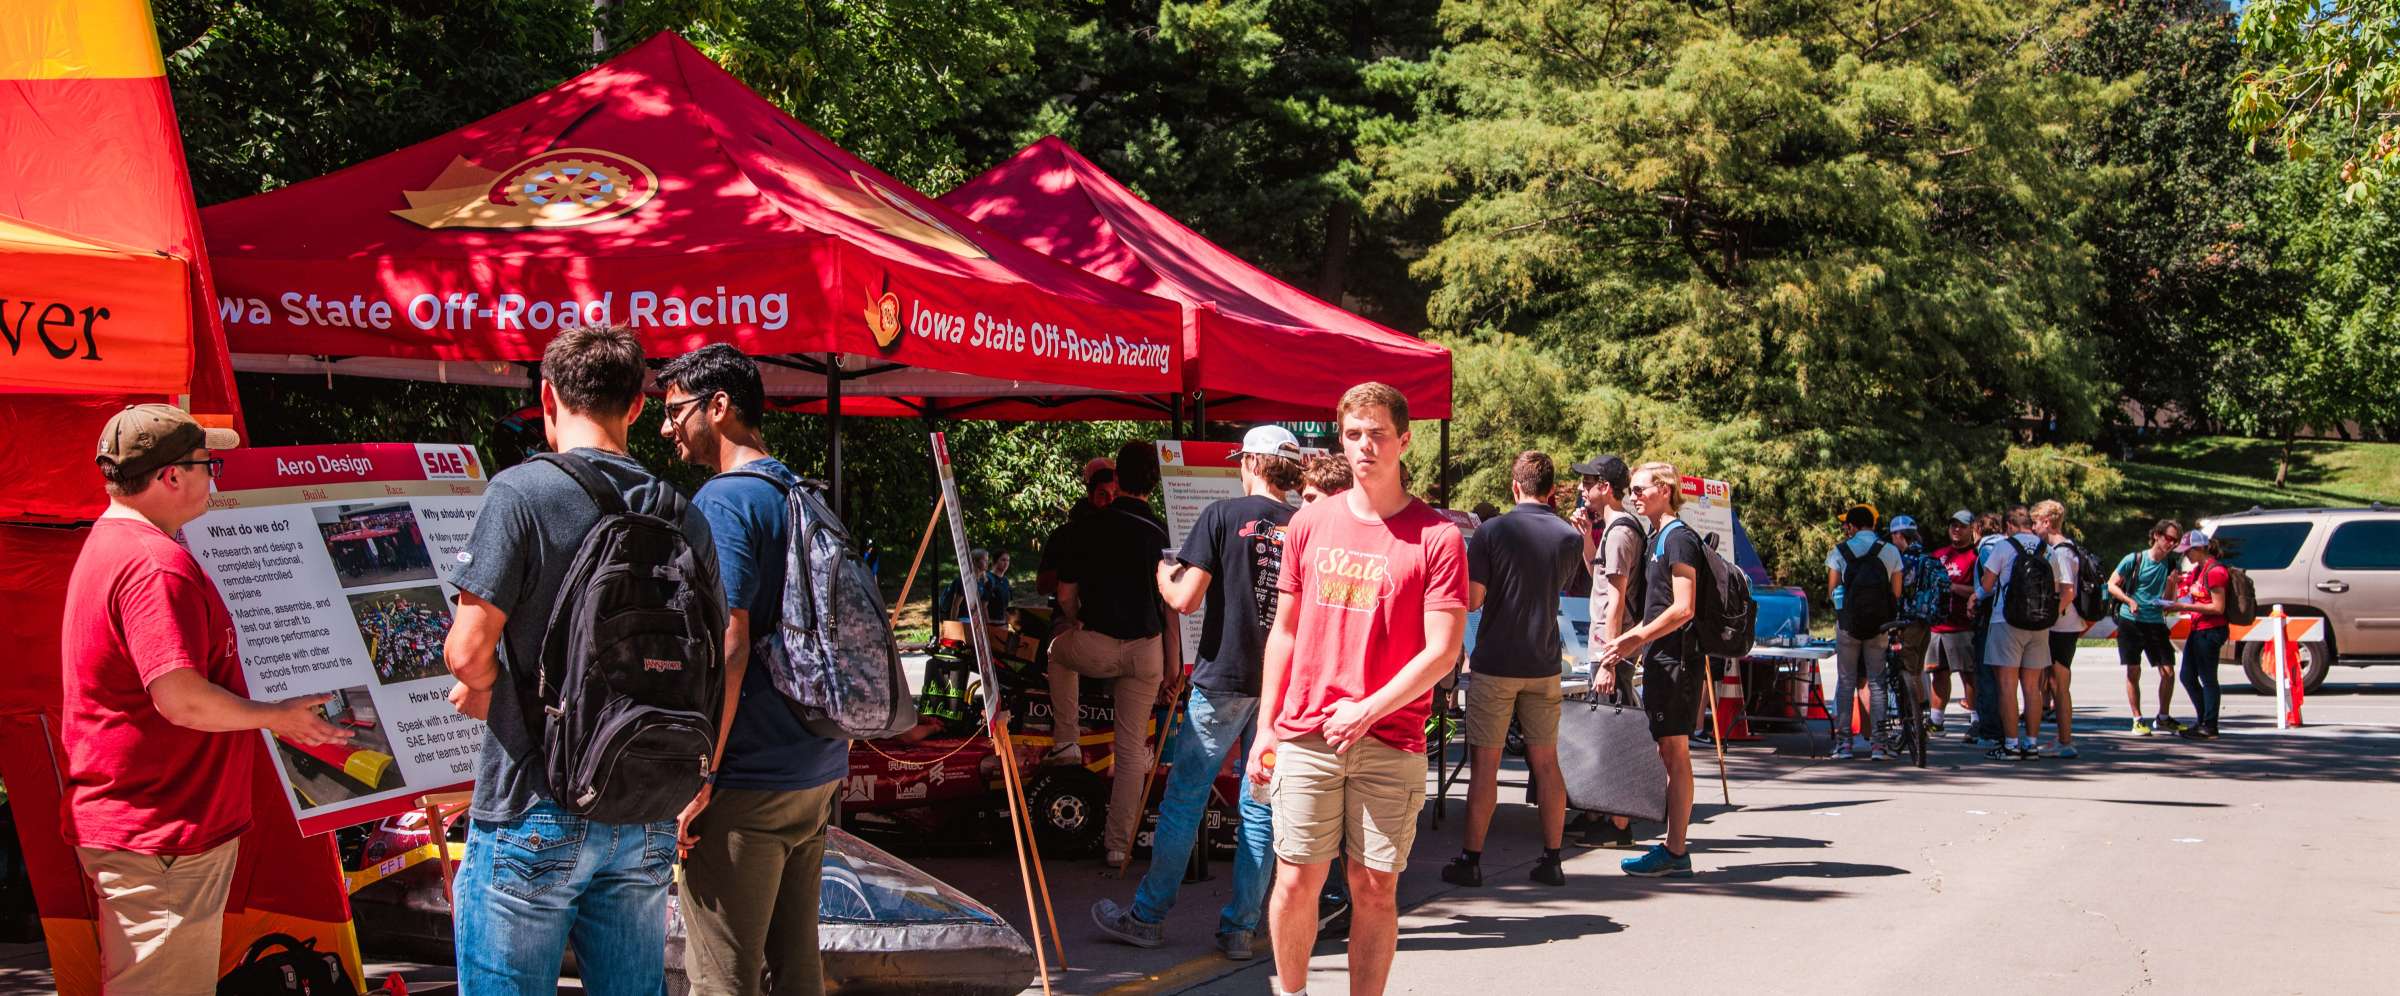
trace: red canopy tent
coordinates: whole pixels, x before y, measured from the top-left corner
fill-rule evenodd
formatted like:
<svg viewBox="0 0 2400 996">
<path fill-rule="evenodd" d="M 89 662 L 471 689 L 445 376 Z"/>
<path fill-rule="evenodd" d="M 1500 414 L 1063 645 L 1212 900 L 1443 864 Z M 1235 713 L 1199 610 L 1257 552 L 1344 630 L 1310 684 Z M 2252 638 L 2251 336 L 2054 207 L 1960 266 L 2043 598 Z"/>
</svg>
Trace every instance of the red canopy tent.
<svg viewBox="0 0 2400 996">
<path fill-rule="evenodd" d="M 1450 351 L 1358 316 L 1290 286 L 1205 239 L 1133 193 L 1057 137 L 1046 137 L 940 199 L 969 217 L 1043 253 L 1125 286 L 1180 302 L 1185 306 L 1184 387 L 1199 397 L 1207 417 L 1232 420 L 1322 419 L 1346 388 L 1365 380 L 1382 380 L 1402 390 L 1415 416 L 1447 420 L 1451 409 Z"/>
<path fill-rule="evenodd" d="M 0 4 L 0 354 L 0 463 L 11 473 L 0 504 L 0 600 L 11 608 L 0 629 L 14 663 L 0 669 L 0 769 L 49 951 L 54 989 L 73 996 L 100 992 L 98 912 L 62 831 L 60 624 L 66 583 L 94 516 L 107 507 L 93 459 L 103 422 L 127 404 L 160 401 L 179 404 L 210 425 L 238 425 L 232 373 L 208 300 L 209 273 L 155 28 L 144 0 L 17 0 Z M 333 841 L 302 838 L 273 768 L 261 762 L 251 785 L 255 823 L 245 837 L 229 897 L 218 971 L 239 961 L 252 939 L 269 932 L 299 936 L 355 968 L 359 960 Z"/>
<path fill-rule="evenodd" d="M 836 413 L 1045 419 L 1105 412 L 1121 417 L 1164 418 L 1181 383 L 1176 307 L 1063 265 L 982 227 L 868 165 L 777 109 L 673 33 L 662 33 L 583 75 L 464 128 L 326 176 L 203 211 L 235 368 L 260 372 L 330 372 L 514 386 L 529 384 L 529 365 L 559 328 L 585 321 L 630 323 L 657 359 L 720 340 L 769 359 L 769 393 Z"/>
</svg>

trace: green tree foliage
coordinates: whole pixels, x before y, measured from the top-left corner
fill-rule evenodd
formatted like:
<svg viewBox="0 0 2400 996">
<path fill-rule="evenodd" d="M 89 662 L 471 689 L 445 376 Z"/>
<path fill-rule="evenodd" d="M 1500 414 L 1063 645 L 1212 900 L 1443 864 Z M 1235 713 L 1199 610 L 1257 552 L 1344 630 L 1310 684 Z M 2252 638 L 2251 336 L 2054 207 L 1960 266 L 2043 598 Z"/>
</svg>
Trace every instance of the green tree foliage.
<svg viewBox="0 0 2400 996">
<path fill-rule="evenodd" d="M 2283 442 L 2274 484 L 2285 485 L 2293 440 L 2303 430 L 2332 431 L 2350 422 L 2385 434 L 2400 426 L 2400 219 L 2384 201 L 2344 206 L 2321 196 L 2340 166 L 2328 156 L 2273 167 L 2252 206 L 2256 228 L 2272 235 L 2273 266 L 2265 308 L 2239 330 L 2204 371 L 2208 415 L 2231 429 Z"/>
<path fill-rule="evenodd" d="M 1729 479 L 1770 568 L 1790 577 L 1832 537 L 1831 516 L 1852 500 L 1910 509 L 2022 494 L 2043 450 L 2012 456 L 2007 426 L 2023 415 L 2070 439 L 2094 432 L 2104 395 L 2085 329 L 2096 290 L 2094 261 L 2074 226 L 2111 187 L 2112 170 L 2069 163 L 2060 148 L 2127 91 L 2050 64 L 2084 19 L 2074 4 L 1896 1 L 1861 6 L 1692 4 L 1665 0 L 1459 0 L 1442 12 L 1452 44 L 1430 62 L 1437 110 L 1413 134 L 1370 153 L 1380 172 L 1369 204 L 1407 209 L 1437 202 L 1448 211 L 1444 236 L 1418 264 L 1438 326 L 1520 332 L 1555 353 L 1573 379 L 1609 389 L 1597 402 L 1646 429 L 1615 448 Z M 2086 498 L 2105 497 L 2106 473 L 2093 473 Z"/>
<path fill-rule="evenodd" d="M 591 66 L 592 12 L 590 0 L 496 0 L 473 3 L 392 3 L 379 0 L 155 0 L 153 7 L 196 192 L 202 205 L 258 193 L 339 169 L 450 130 L 514 103 Z"/>
<path fill-rule="evenodd" d="M 2271 140 L 2295 159 L 2307 158 L 2318 146 L 2311 125 L 2320 120 L 2336 124 L 2337 138 L 2354 139 L 2334 176 L 2347 200 L 2373 196 L 2391 186 L 2400 174 L 2400 0 L 2251 0 L 2242 7 L 2239 31 L 2242 44 L 2258 68 L 2244 74 L 2233 91 L 2230 117 L 2235 130 Z"/>
<path fill-rule="evenodd" d="M 904 181 L 936 193 L 965 181 L 986 163 L 970 157 L 960 137 L 1013 79 L 1041 63 L 1036 38 L 1057 20 L 1048 5 L 972 0 L 879 0 L 873 3 L 793 2 L 789 0 L 623 0 L 610 6 L 604 29 L 613 48 L 623 48 L 663 30 L 676 30 L 761 95 L 836 142 Z"/>
<path fill-rule="evenodd" d="M 2215 354 L 2270 311 L 2268 231 L 2255 223 L 2250 203 L 2259 186 L 2261 161 L 2223 131 L 2223 95 L 2240 71 L 2241 55 L 2228 14 L 2219 0 L 2130 0 L 2096 7 L 2087 29 L 2062 49 L 2057 65 L 2090 78 L 2127 81 L 2132 97 L 2093 123 L 2086 140 L 2067 143 L 2069 162 L 2124 170 L 2127 183 L 2082 216 L 2084 237 L 2091 243 L 2102 280 L 2093 325 L 2107 385 L 2138 405 L 2145 427 L 2207 409 L 2208 384 L 2188 374 L 2188 361 Z"/>
<path fill-rule="evenodd" d="M 1338 302 L 1346 298 L 1401 328 L 1417 328 L 1421 295 L 1408 284 L 1400 257 L 1413 230 L 1403 224 L 1367 225 L 1358 210 L 1367 179 L 1356 152 L 1363 136 L 1379 135 L 1413 113 L 1408 95 L 1389 80 L 1436 43 L 1433 0 L 1177 0 L 1106 4 L 1068 0 L 1031 73 L 990 115 L 982 140 L 993 161 L 1046 134 L 1057 134 L 1144 196 L 1202 234 L 1296 285 Z"/>
</svg>

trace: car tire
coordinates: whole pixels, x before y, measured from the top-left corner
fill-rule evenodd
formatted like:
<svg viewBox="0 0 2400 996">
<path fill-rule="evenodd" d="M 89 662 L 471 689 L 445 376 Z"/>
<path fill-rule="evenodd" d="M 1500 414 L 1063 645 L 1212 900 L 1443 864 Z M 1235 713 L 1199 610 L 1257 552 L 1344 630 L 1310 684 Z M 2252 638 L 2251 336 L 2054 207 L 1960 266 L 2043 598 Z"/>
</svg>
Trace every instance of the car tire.
<svg viewBox="0 0 2400 996">
<path fill-rule="evenodd" d="M 2237 659 L 2254 692 L 2266 696 L 2273 696 L 2276 692 L 2275 682 L 2266 658 L 2267 644 L 2246 642 L 2239 645 Z M 2330 643 L 2317 642 L 2299 644 L 2305 663 L 2303 671 L 2303 694 L 2315 694 L 2326 679 L 2335 656 Z"/>
<path fill-rule="evenodd" d="M 1084 768 L 1057 768 L 1035 776 L 1027 796 L 1037 841 L 1045 857 L 1082 858 L 1098 852 L 1106 823 L 1110 791 L 1108 781 Z"/>
</svg>

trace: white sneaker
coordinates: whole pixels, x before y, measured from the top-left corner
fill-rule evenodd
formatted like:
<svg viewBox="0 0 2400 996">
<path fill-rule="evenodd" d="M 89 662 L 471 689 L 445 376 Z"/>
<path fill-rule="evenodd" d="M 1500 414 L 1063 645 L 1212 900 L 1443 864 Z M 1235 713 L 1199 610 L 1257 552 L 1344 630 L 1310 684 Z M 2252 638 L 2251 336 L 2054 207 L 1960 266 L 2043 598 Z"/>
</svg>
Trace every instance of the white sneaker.
<svg viewBox="0 0 2400 996">
<path fill-rule="evenodd" d="M 1852 745 L 1846 741 L 1834 746 L 1831 757 L 1835 760 L 1851 760 L 1853 756 Z"/>
<path fill-rule="evenodd" d="M 1080 743 L 1069 743 L 1056 746 L 1043 755 L 1039 763 L 1043 766 L 1059 766 L 1082 767 L 1085 763 Z"/>
</svg>

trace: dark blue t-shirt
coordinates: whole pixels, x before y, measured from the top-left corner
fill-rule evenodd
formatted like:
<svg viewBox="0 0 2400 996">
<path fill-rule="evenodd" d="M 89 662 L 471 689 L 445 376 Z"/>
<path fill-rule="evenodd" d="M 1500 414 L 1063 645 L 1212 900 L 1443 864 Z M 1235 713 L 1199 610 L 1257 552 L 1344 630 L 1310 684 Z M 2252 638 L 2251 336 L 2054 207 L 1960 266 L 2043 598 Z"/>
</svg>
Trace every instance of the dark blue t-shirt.
<svg viewBox="0 0 2400 996">
<path fill-rule="evenodd" d="M 707 521 L 714 543 L 728 608 L 748 608 L 752 639 L 779 632 L 789 532 L 785 494 L 764 480 L 738 475 L 720 475 L 703 484 L 692 503 Z M 743 678 L 740 702 L 715 783 L 721 789 L 785 791 L 813 788 L 847 776 L 849 741 L 825 738 L 807 730 L 776 687 L 754 652 Z M 737 469 L 771 475 L 792 484 L 799 480 L 795 474 L 773 458 L 761 458 Z"/>
<path fill-rule="evenodd" d="M 1573 526 L 1545 504 L 1528 501 L 1478 528 L 1468 548 L 1470 581 L 1486 586 L 1486 599 L 1481 610 L 1471 667 L 1478 673 L 1513 678 L 1553 677 L 1561 672 L 1562 637 L 1558 626 L 1561 589 L 1571 580 L 1581 556 L 1582 537 Z"/>
</svg>

